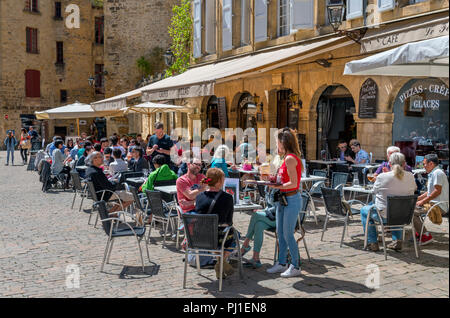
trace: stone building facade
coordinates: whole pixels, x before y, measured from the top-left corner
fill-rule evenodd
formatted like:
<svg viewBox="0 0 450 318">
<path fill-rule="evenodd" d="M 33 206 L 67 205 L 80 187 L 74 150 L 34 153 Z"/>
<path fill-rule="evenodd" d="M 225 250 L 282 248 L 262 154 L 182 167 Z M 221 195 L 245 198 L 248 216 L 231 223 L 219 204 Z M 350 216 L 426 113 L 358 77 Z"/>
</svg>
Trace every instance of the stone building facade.
<svg viewBox="0 0 450 318">
<path fill-rule="evenodd" d="M 105 67 L 108 73 L 106 77 L 105 90 L 106 98 L 113 96 L 135 89 L 137 84 L 142 78 L 142 74 L 137 66 L 138 59 L 143 56 L 148 60 L 155 58 L 152 54 L 155 49 L 164 52 L 170 47 L 171 39 L 168 33 L 168 29 L 172 15 L 172 6 L 178 4 L 180 0 L 116 0 L 104 2 L 105 28 L 105 49 L 104 53 Z M 129 115 L 125 117 L 108 120 L 108 133 L 116 132 L 120 134 L 133 133 L 140 133 L 146 130 L 142 128 L 141 115 Z"/>
<path fill-rule="evenodd" d="M 76 126 L 74 120 L 60 121 L 38 121 L 33 119 L 34 111 L 40 111 L 78 101 L 87 103 L 104 98 L 100 82 L 90 84 L 88 79 L 103 76 L 95 72 L 103 62 L 103 49 L 101 23 L 103 12 L 102 7 L 95 6 L 88 0 L 33 1 L 21 0 L 5 0 L 0 2 L 0 130 L 3 135 L 7 130 L 12 129 L 19 133 L 22 126 L 33 125 L 47 140 L 55 134 L 70 135 L 76 134 Z M 81 131 L 88 131 L 88 126 L 81 126 Z M 76 24 L 79 11 L 79 25 Z"/>
<path fill-rule="evenodd" d="M 343 76 L 345 64 L 407 43 L 448 35 L 448 0 L 366 0 L 280 0 L 276 1 L 256 0 L 244 0 L 234 1 L 224 0 L 210 1 L 194 0 L 192 7 L 194 24 L 193 57 L 192 63 L 196 68 L 223 62 L 229 67 L 236 60 L 242 57 L 254 57 L 267 52 L 279 52 L 285 54 L 286 49 L 312 44 L 319 44 L 315 49 L 285 58 L 275 57 L 264 66 L 212 81 L 213 94 L 190 96 L 174 100 L 175 104 L 191 107 L 193 111 L 189 118 L 201 120 L 203 128 L 217 127 L 218 99 L 224 100 L 226 120 L 229 128 L 266 128 L 269 134 L 269 128 L 290 126 L 302 135 L 306 159 L 318 159 L 327 139 L 330 154 L 334 153 L 338 140 L 358 138 L 365 150 L 373 154 L 373 160 L 386 158 L 386 148 L 401 139 L 393 127 L 399 124 L 399 117 L 406 116 L 397 112 L 398 96 L 416 78 L 412 77 L 378 76 Z M 339 40 L 328 20 L 327 5 L 333 3 L 347 4 L 340 30 L 368 30 L 358 43 L 343 35 Z M 375 114 L 370 119 L 359 114 L 360 96 L 362 86 L 369 78 L 376 83 L 378 90 Z M 423 85 L 442 86 L 441 103 L 441 114 L 448 114 L 448 78 L 437 78 Z M 438 112 L 431 117 L 423 116 L 423 121 L 430 120 L 431 130 L 436 129 Z M 330 106 L 335 110 L 330 128 L 324 126 L 324 118 L 330 115 Z M 148 92 L 159 102 L 158 90 L 149 88 Z M 441 146 L 448 155 L 448 136 Z M 190 90 L 181 83 L 172 90 Z M 338 40 L 329 43 L 334 38 Z"/>
</svg>

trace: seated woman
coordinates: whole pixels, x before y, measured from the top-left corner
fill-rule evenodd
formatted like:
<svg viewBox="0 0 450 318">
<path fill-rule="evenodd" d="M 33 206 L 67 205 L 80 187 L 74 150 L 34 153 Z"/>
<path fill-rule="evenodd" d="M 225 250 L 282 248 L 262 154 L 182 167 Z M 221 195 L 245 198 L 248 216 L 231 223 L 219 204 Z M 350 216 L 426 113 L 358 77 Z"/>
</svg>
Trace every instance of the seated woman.
<svg viewBox="0 0 450 318">
<path fill-rule="evenodd" d="M 252 248 L 249 244 L 250 240 L 254 240 L 253 256 L 251 260 L 243 265 L 246 267 L 255 268 L 260 268 L 262 265 L 260 259 L 260 253 L 263 242 L 264 236 L 264 231 L 268 229 L 276 227 L 276 207 L 274 201 L 274 193 L 279 190 L 274 189 L 270 189 L 268 193 L 266 187 L 266 192 L 267 194 L 265 199 L 266 203 L 266 207 L 264 210 L 256 211 L 252 216 L 248 228 L 245 240 L 241 249 L 241 255 L 245 255 Z"/>
<path fill-rule="evenodd" d="M 61 151 L 64 145 L 62 140 L 56 140 L 55 143 L 55 150 L 53 150 L 53 159 L 51 167 L 51 171 L 53 175 L 65 174 L 66 176 L 66 181 L 65 188 L 69 188 L 70 173 L 70 169 L 69 167 L 65 165 L 66 159 L 64 155 Z"/>
<path fill-rule="evenodd" d="M 224 237 L 223 230 L 227 227 L 232 225 L 234 208 L 233 197 L 229 194 L 223 191 L 222 191 L 225 179 L 225 174 L 221 169 L 215 168 L 210 168 L 207 172 L 206 177 L 202 182 L 209 186 L 209 190 L 201 193 L 196 198 L 196 213 L 201 214 L 218 214 L 219 232 L 219 245 L 221 248 L 223 240 L 225 240 L 225 248 L 231 247 L 233 240 L 233 234 L 230 230 L 228 237 Z M 223 265 L 224 275 L 230 276 L 233 272 L 233 269 L 230 264 L 226 261 L 231 252 L 225 250 L 223 261 Z M 220 278 L 220 262 L 216 262 L 215 269 L 217 278 Z"/>
<path fill-rule="evenodd" d="M 376 194 L 375 204 L 370 204 L 361 208 L 361 220 L 364 232 L 365 231 L 366 221 L 369 213 L 371 213 L 371 218 L 380 221 L 374 207 L 379 210 L 384 223 L 386 222 L 387 195 L 399 196 L 404 195 L 413 195 L 416 189 L 416 185 L 413 174 L 404 170 L 406 164 L 405 157 L 402 153 L 397 152 L 392 154 L 389 159 L 389 163 L 392 169 L 391 171 L 380 174 L 377 178 L 373 188 L 374 194 Z M 369 250 L 374 251 L 379 251 L 376 228 L 370 226 L 368 230 L 368 238 Z M 401 250 L 402 246 L 402 230 L 394 230 L 392 233 L 393 242 L 386 247 L 396 250 Z"/>
<path fill-rule="evenodd" d="M 176 173 L 166 164 L 166 160 L 164 155 L 157 155 L 153 158 L 152 162 L 155 168 L 155 169 L 148 177 L 147 181 L 141 186 L 140 191 L 145 192 L 145 190 L 150 190 L 150 191 L 154 190 L 154 182 L 159 181 L 176 180 L 178 177 Z"/>
<path fill-rule="evenodd" d="M 106 190 L 100 199 L 101 199 L 108 203 L 109 213 L 115 212 L 126 208 L 133 203 L 134 199 L 133 194 L 129 192 L 119 189 L 124 187 L 122 185 L 109 181 L 103 172 L 101 168 L 103 164 L 103 155 L 99 152 L 94 151 L 90 154 L 86 160 L 86 164 L 90 167 L 87 170 L 87 177 L 93 184 L 96 192 Z M 118 198 L 122 201 L 122 205 L 111 202 L 108 202 L 113 195 L 113 200 Z M 114 197 L 112 192 L 115 193 Z"/>
</svg>

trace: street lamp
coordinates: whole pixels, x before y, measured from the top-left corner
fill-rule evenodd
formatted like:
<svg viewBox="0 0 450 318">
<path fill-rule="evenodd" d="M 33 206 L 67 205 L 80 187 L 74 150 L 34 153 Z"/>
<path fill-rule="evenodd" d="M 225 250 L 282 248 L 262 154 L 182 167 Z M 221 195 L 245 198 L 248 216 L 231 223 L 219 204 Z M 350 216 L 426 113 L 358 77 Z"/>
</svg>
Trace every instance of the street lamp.
<svg viewBox="0 0 450 318">
<path fill-rule="evenodd" d="M 295 109 L 296 108 L 302 108 L 302 102 L 299 97 L 299 94 L 298 94 L 292 92 L 288 97 Z"/>
<path fill-rule="evenodd" d="M 168 67 L 172 66 L 174 62 L 174 56 L 172 51 L 169 47 L 163 55 L 165 63 Z"/>
<path fill-rule="evenodd" d="M 95 78 L 92 76 L 91 75 L 88 79 L 88 82 L 90 86 L 93 86 L 95 82 Z"/>
<path fill-rule="evenodd" d="M 345 6 L 341 0 L 339 3 L 327 5 L 328 18 L 329 22 L 333 29 L 336 34 L 340 36 L 345 36 L 351 39 L 357 43 L 361 45 L 360 41 L 364 36 L 368 28 L 363 28 L 355 30 L 338 30 L 342 23 L 344 16 L 345 10 Z"/>
<path fill-rule="evenodd" d="M 261 113 L 263 110 L 263 104 L 262 102 L 260 103 L 259 104 L 260 100 L 260 95 L 259 97 L 256 93 L 253 95 L 253 99 L 256 105 L 256 106 L 260 106 Z"/>
</svg>

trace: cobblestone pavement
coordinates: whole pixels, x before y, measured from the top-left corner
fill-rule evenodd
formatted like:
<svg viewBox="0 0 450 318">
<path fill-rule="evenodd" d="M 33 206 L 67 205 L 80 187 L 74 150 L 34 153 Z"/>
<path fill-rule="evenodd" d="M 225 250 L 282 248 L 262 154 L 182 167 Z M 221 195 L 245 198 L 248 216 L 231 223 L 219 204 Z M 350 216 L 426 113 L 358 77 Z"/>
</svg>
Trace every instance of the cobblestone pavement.
<svg viewBox="0 0 450 318">
<path fill-rule="evenodd" d="M 107 237 L 103 230 L 87 224 L 89 214 L 70 208 L 73 193 L 56 190 L 50 193 L 42 193 L 37 173 L 26 171 L 24 166 L 4 167 L 5 152 L 0 152 L 0 201 L 2 205 L 0 209 L 0 296 L 7 297 L 253 297 L 449 297 L 449 238 L 448 219 L 444 218 L 442 226 L 428 225 L 436 242 L 421 248 L 420 259 L 415 259 L 413 243 L 409 241 L 410 235 L 406 235 L 406 243 L 402 252 L 389 251 L 386 262 L 382 251 L 376 253 L 363 251 L 363 238 L 359 216 L 355 216 L 349 227 L 349 235 L 340 249 L 339 243 L 343 227 L 341 223 L 332 221 L 322 243 L 320 239 L 324 216 L 323 208 L 318 212 L 319 226 L 311 219 L 306 220 L 307 240 L 312 260 L 308 261 L 303 245 L 300 251 L 302 258 L 302 276 L 288 279 L 266 273 L 265 269 L 272 264 L 274 237 L 266 233 L 262 254 L 263 267 L 257 270 L 245 269 L 243 282 L 236 273 L 224 281 L 223 291 L 219 293 L 214 270 L 202 270 L 200 277 L 194 268 L 188 267 L 187 289 L 182 288 L 184 262 L 184 254 L 175 249 L 175 244 L 170 240 L 165 249 L 158 231 L 152 231 L 152 241 L 149 249 L 151 258 L 157 265 L 152 267 L 153 275 L 132 274 L 140 263 L 136 242 L 132 238 L 116 239 L 110 263 L 105 266 L 105 273 L 99 272 Z M 72 282 L 68 265 L 78 265 L 80 276 L 80 288 L 68 288 L 66 282 Z M 234 224 L 244 235 L 250 217 L 247 213 L 235 213 Z M 369 288 L 374 284 L 365 285 L 370 279 L 368 268 L 372 264 L 379 267 L 379 288 Z M 126 264 L 131 267 L 127 275 L 120 275 Z M 84 202 L 84 208 L 89 210 L 91 202 Z M 371 272 L 376 276 L 376 270 Z"/>
</svg>

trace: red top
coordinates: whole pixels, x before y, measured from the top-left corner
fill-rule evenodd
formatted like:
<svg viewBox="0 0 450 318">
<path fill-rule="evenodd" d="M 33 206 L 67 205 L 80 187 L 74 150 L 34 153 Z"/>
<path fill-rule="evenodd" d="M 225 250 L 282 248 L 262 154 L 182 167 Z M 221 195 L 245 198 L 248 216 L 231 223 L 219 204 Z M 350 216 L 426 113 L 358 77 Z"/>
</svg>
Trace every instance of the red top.
<svg viewBox="0 0 450 318">
<path fill-rule="evenodd" d="M 297 186 L 294 188 L 289 189 L 285 189 L 279 190 L 282 192 L 289 192 L 294 191 L 299 189 L 301 180 L 301 176 L 302 174 L 301 169 L 302 165 L 301 164 L 301 160 L 295 155 L 291 154 L 287 156 L 291 156 L 294 157 L 297 161 L 296 172 L 297 170 Z M 281 183 L 285 184 L 286 183 L 290 181 L 287 168 L 286 166 L 285 159 L 278 172 L 278 174 L 281 178 Z"/>
</svg>

